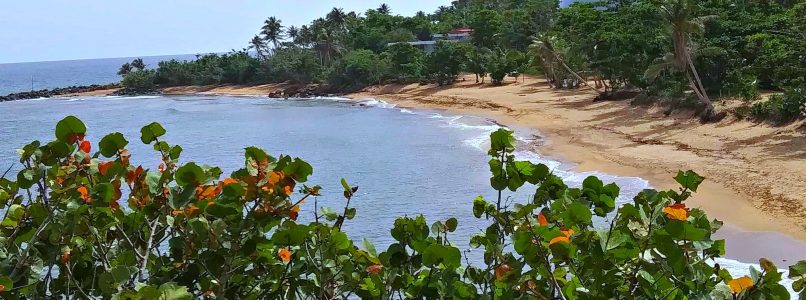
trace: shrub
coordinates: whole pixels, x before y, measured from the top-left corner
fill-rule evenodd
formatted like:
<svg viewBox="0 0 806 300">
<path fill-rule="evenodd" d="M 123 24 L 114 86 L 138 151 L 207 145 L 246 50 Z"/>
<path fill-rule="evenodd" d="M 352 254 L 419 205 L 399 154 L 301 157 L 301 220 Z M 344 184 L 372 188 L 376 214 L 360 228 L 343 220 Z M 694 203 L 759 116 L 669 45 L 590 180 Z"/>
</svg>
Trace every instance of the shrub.
<svg viewBox="0 0 806 300">
<path fill-rule="evenodd" d="M 454 43 L 440 41 L 438 42 L 434 51 L 427 56 L 428 70 L 433 80 L 440 86 L 445 85 L 452 84 L 460 73 L 463 63 L 467 57 L 463 47 Z"/>
<path fill-rule="evenodd" d="M 1 223 L 0 296 L 7 299 L 76 298 L 158 299 L 226 298 L 231 299 L 326 299 L 360 297 L 364 299 L 408 298 L 451 299 L 625 299 L 788 299 L 788 291 L 779 284 L 782 275 L 770 261 L 761 259 L 761 270 L 752 270 L 752 277 L 733 278 L 728 271 L 707 262 L 724 254 L 724 241 L 711 239 L 722 223 L 708 218 L 703 211 L 685 205 L 704 179 L 692 171 L 681 172 L 674 178 L 681 186 L 679 191 L 644 190 L 629 203 L 617 208 L 618 186 L 589 176 L 579 188 L 569 188 L 544 165 L 514 160 L 515 140 L 512 133 L 503 129 L 491 134 L 491 186 L 500 193 L 491 202 L 479 196 L 472 204 L 473 216 L 487 220 L 489 227 L 471 238 L 471 247 L 484 249 L 484 258 L 480 265 L 462 265 L 461 251 L 449 242 L 448 236 L 460 225 L 454 217 L 428 225 L 422 216 L 397 218 L 390 232 L 394 240 L 383 252 L 366 240 L 359 249 L 341 229 L 357 212 L 350 204 L 358 189 L 341 179 L 345 204 L 339 212 L 324 207 L 308 225 L 296 222 L 303 207 L 317 208 L 321 188 L 304 184 L 314 170 L 303 160 L 286 156 L 274 157 L 255 147 L 245 148 L 245 166 L 221 180 L 222 169 L 190 162 L 180 163 L 182 148 L 164 141 L 165 129 L 156 122 L 142 127 L 140 141 L 153 147 L 162 164 L 155 170 L 131 164 L 127 138 L 116 132 L 101 138 L 96 151 L 85 137 L 86 125 L 71 115 L 56 124 L 56 140 L 48 143 L 33 142 L 21 148 L 20 159 L 24 164 L 15 181 L 0 178 L 0 204 L 6 213 Z M 535 188 L 532 200 L 510 205 L 504 190 L 515 191 L 526 186 Z M 789 269 L 797 290 L 803 289 L 806 260 Z M 593 217 L 611 220 L 606 228 L 594 228 Z"/>
<path fill-rule="evenodd" d="M 345 57 L 331 68 L 328 75 L 329 77 L 328 82 L 333 86 L 340 89 L 348 91 L 359 89 L 365 86 L 373 84 L 378 84 L 388 77 L 390 73 L 391 65 L 389 61 L 369 50 L 357 50 L 348 53 Z"/>
<path fill-rule="evenodd" d="M 138 70 L 136 71 L 132 71 L 126 74 L 121 82 L 121 84 L 126 91 L 132 93 L 137 93 L 150 92 L 155 90 L 156 88 L 154 81 L 155 81 L 155 70 Z"/>
<path fill-rule="evenodd" d="M 400 43 L 389 46 L 383 54 L 383 57 L 391 63 L 391 68 L 392 76 L 401 82 L 417 82 L 423 79 L 424 67 L 423 62 L 425 55 L 423 51 L 407 43 Z"/>
<path fill-rule="evenodd" d="M 767 101 L 754 103 L 750 110 L 750 115 L 755 119 L 760 121 L 765 120 L 781 123 L 791 121 L 800 117 L 806 117 L 806 113 L 803 108 L 806 107 L 806 89 L 802 87 L 788 89 L 782 94 L 772 95 Z"/>
</svg>

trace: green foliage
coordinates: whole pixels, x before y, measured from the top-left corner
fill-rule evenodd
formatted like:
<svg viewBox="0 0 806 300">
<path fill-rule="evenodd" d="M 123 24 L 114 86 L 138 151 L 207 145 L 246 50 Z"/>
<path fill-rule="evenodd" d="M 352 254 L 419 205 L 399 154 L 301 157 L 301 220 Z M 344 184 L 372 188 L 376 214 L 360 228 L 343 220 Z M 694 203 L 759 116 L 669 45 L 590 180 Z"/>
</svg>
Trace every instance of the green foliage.
<svg viewBox="0 0 806 300">
<path fill-rule="evenodd" d="M 438 42 L 434 51 L 428 55 L 427 60 L 429 73 L 433 80 L 439 85 L 447 85 L 453 83 L 460 72 L 466 56 L 466 49 L 454 43 L 446 42 Z"/>
<path fill-rule="evenodd" d="M 379 84 L 389 76 L 392 67 L 389 60 L 369 50 L 357 50 L 349 53 L 338 63 L 331 68 L 328 81 L 332 86 L 337 87 L 343 90 L 355 90 L 371 84 Z"/>
<path fill-rule="evenodd" d="M 750 116 L 757 120 L 768 120 L 773 122 L 782 123 L 794 120 L 794 119 L 806 117 L 806 87 L 800 86 L 798 87 L 786 90 L 783 94 L 776 94 L 771 96 L 767 101 L 757 102 L 750 108 Z"/>
<path fill-rule="evenodd" d="M 9 299 L 71 298 L 138 299 L 196 299 L 205 298 L 256 299 L 412 298 L 417 299 L 661 299 L 789 299 L 776 266 L 766 259 L 760 259 L 761 270 L 751 269 L 751 277 L 733 278 L 729 272 L 707 262 L 725 253 L 724 241 L 711 239 L 722 223 L 708 218 L 703 211 L 684 206 L 704 179 L 692 171 L 680 172 L 675 178 L 682 187 L 677 191 L 644 190 L 629 203 L 616 208 L 619 187 L 589 176 L 579 188 L 570 188 L 545 165 L 514 160 L 516 141 L 511 131 L 501 129 L 491 134 L 490 162 L 491 186 L 500 193 L 492 202 L 479 196 L 472 203 L 474 217 L 486 220 L 487 227 L 471 238 L 470 246 L 484 251 L 483 261 L 464 266 L 461 249 L 450 242 L 450 236 L 460 225 L 455 217 L 429 224 L 422 216 L 397 218 L 390 231 L 392 241 L 381 250 L 364 238 L 360 249 L 342 230 L 342 225 L 355 217 L 357 210 L 350 204 L 359 189 L 342 178 L 343 211 L 322 208 L 308 224 L 296 222 L 300 212 L 317 208 L 321 188 L 304 184 L 314 170 L 301 159 L 284 156 L 275 157 L 256 147 L 245 148 L 244 167 L 222 180 L 220 168 L 179 161 L 181 148 L 160 139 L 166 131 L 156 122 L 141 129 L 141 141 L 152 145 L 162 164 L 158 171 L 131 164 L 126 139 L 117 132 L 104 137 L 98 145 L 105 158 L 82 150 L 87 126 L 72 115 L 57 123 L 56 141 L 44 145 L 34 141 L 20 151 L 24 167 L 16 181 L 0 178 L 0 201 L 4 214 L 1 224 L 0 297 Z M 805 261 L 789 267 L 794 289 L 803 293 Z M 533 198 L 510 203 L 504 190 L 515 192 L 524 188 L 534 189 Z M 611 220 L 604 228 L 593 226 L 593 215 Z M 67 151 L 60 150 L 55 144 L 65 144 Z"/>
<path fill-rule="evenodd" d="M 289 81 L 297 83 L 305 83 L 312 82 L 321 72 L 322 67 L 320 64 L 315 52 L 309 49 L 295 48 L 286 48 L 276 50 L 273 56 L 268 59 L 266 63 L 268 70 L 268 76 L 271 80 L 276 82 Z"/>
<path fill-rule="evenodd" d="M 390 62 L 392 76 L 400 82 L 414 82 L 421 81 L 424 77 L 424 63 L 425 55 L 423 51 L 407 43 L 399 43 L 389 46 L 383 54 L 383 57 Z"/>
<path fill-rule="evenodd" d="M 154 81 L 156 72 L 153 70 L 142 70 L 138 71 L 134 71 L 130 72 L 124 76 L 121 82 L 121 86 L 128 91 L 134 93 L 142 93 L 154 91 L 156 88 Z"/>
</svg>

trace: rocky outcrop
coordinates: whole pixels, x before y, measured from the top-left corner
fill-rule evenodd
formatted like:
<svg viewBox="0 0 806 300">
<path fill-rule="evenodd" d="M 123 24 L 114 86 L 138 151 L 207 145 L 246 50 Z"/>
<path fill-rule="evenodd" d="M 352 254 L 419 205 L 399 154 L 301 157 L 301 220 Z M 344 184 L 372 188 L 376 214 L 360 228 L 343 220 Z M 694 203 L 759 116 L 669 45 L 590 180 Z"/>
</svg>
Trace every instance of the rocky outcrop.
<svg viewBox="0 0 806 300">
<path fill-rule="evenodd" d="M 306 85 L 292 86 L 274 91 L 274 92 L 269 93 L 268 97 L 273 98 L 309 98 L 321 96 L 330 96 L 327 88 L 321 85 L 316 85 L 310 84 Z"/>
<path fill-rule="evenodd" d="M 120 88 L 119 84 L 108 84 L 106 85 L 74 86 L 62 88 L 46 89 L 27 92 L 14 93 L 4 96 L 0 96 L 0 102 L 27 99 L 48 98 L 56 96 L 84 93 L 102 90 L 106 90 Z"/>
</svg>

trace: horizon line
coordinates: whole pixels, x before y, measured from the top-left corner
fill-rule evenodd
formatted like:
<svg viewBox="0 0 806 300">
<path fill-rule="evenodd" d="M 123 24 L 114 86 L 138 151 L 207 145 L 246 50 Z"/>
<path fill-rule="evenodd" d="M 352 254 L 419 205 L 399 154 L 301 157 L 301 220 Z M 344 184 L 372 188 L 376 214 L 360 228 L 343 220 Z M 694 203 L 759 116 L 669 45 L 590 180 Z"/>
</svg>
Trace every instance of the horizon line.
<svg viewBox="0 0 806 300">
<path fill-rule="evenodd" d="M 147 58 L 152 57 L 171 56 L 194 55 L 215 54 L 219 54 L 228 53 L 235 49 L 226 51 L 210 52 L 184 53 L 185 54 L 161 54 L 153 55 L 131 56 L 103 57 L 93 58 L 86 58 L 64 59 L 58 59 L 35 61 L 30 61 L 8 62 L 0 62 L 0 65 L 15 64 L 38 63 L 60 62 L 73 61 L 97 60 L 106 59 L 131 58 Z"/>
</svg>

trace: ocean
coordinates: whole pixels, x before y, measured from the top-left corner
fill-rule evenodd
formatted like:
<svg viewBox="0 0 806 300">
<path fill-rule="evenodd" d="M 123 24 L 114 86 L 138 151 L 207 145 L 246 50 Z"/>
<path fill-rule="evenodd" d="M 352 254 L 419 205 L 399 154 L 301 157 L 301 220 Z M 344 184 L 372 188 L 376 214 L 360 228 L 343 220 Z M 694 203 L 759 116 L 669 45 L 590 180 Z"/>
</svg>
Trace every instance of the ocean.
<svg viewBox="0 0 806 300">
<path fill-rule="evenodd" d="M 226 174 L 243 166 L 243 148 L 250 146 L 262 147 L 273 156 L 283 154 L 304 158 L 315 170 L 308 183 L 323 186 L 324 195 L 318 199 L 320 206 L 341 207 L 344 201 L 340 193 L 340 178 L 360 187 L 353 202 L 358 211 L 357 218 L 345 224 L 345 229 L 354 239 L 368 238 L 381 250 L 392 242 L 389 232 L 396 217 L 423 215 L 431 222 L 455 217 L 460 222 L 457 231 L 448 238 L 461 249 L 467 249 L 470 236 L 484 229 L 486 222 L 472 217 L 472 201 L 478 194 L 494 200 L 495 193 L 489 186 L 488 158 L 486 154 L 489 134 L 502 126 L 486 118 L 451 114 L 443 111 L 398 108 L 379 99 L 366 99 L 361 105 L 335 98 L 277 100 L 263 97 L 193 96 L 153 96 L 125 97 L 110 96 L 20 100 L 0 103 L 0 169 L 19 169 L 16 150 L 32 140 L 48 141 L 53 139 L 53 129 L 57 121 L 68 115 L 76 115 L 88 125 L 88 138 L 96 143 L 105 134 L 117 131 L 123 133 L 130 142 L 133 162 L 154 169 L 160 161 L 151 148 L 139 142 L 139 128 L 153 121 L 161 122 L 168 131 L 165 139 L 184 148 L 182 162 L 192 161 L 221 167 Z M 0 94 L 23 90 L 25 78 L 17 78 L 11 75 L 44 74 L 41 88 L 113 82 L 118 66 L 130 58 L 81 61 L 11 64 L 0 65 Z M 615 182 L 622 188 L 618 203 L 628 203 L 639 191 L 651 187 L 645 179 L 634 177 L 622 177 L 596 172 L 576 172 L 574 166 L 528 150 L 528 143 L 540 142 L 540 132 L 515 127 L 520 144 L 517 158 L 546 164 L 570 186 L 579 186 L 587 176 L 596 175 L 606 183 Z M 748 274 L 750 265 L 758 267 L 753 261 L 742 262 L 726 258 L 715 261 L 736 276 Z M 529 201 L 529 191 L 526 187 L 511 197 L 515 201 Z M 300 218 L 305 222 L 313 217 L 312 205 L 303 206 Z M 482 253 L 478 250 L 470 250 L 469 258 L 479 262 Z M 144 58 L 149 65 L 156 65 L 158 58 Z M 162 58 L 192 59 L 194 56 L 167 56 Z M 791 281 L 785 280 L 785 285 L 790 289 Z"/>
<path fill-rule="evenodd" d="M 121 65 L 132 61 L 134 57 L 115 58 L 59 61 L 15 63 L 0 64 L 0 96 L 18 92 L 74 86 L 117 83 L 121 79 L 117 72 Z M 182 60 L 194 60 L 196 55 L 170 55 L 166 56 L 157 56 L 141 57 L 148 68 L 155 68 L 160 61 L 173 59 Z"/>
</svg>

